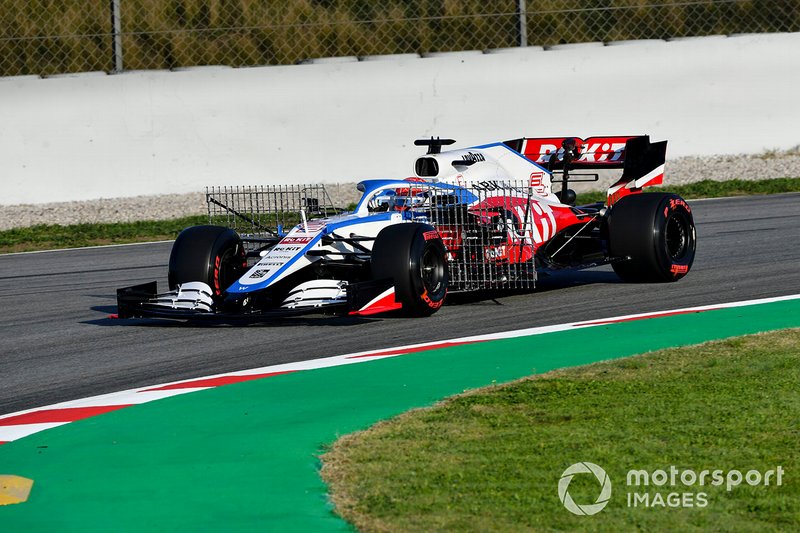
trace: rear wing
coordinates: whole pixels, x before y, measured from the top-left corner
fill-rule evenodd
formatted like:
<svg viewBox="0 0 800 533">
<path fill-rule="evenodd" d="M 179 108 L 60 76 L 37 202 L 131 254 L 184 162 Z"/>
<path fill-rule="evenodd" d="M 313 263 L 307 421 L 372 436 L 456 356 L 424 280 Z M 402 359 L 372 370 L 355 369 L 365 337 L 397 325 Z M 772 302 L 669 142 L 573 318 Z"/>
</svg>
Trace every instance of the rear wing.
<svg viewBox="0 0 800 533">
<path fill-rule="evenodd" d="M 552 170 L 562 169 L 565 151 L 563 147 L 566 140 L 574 140 L 578 152 L 575 159 L 570 164 L 575 168 L 594 169 L 604 169 L 623 168 L 625 161 L 629 155 L 626 146 L 629 140 L 644 137 L 649 141 L 649 137 L 643 136 L 600 136 L 583 139 L 576 137 L 524 138 L 505 142 L 506 145 L 533 161 Z"/>
<path fill-rule="evenodd" d="M 667 141 L 651 143 L 648 135 L 638 136 L 601 136 L 582 139 L 574 137 L 524 138 L 504 142 L 507 146 L 551 171 L 561 171 L 568 175 L 569 170 L 600 169 L 623 169 L 622 177 L 608 190 L 609 206 L 623 196 L 639 190 L 643 187 L 662 184 L 663 180 Z"/>
</svg>

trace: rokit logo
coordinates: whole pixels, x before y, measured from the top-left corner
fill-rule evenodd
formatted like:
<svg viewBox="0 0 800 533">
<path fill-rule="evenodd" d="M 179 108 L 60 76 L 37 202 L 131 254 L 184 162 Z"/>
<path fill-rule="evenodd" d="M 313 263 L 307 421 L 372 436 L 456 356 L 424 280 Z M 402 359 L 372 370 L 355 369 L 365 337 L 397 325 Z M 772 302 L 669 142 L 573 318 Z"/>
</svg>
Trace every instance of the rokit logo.
<svg viewBox="0 0 800 533">
<path fill-rule="evenodd" d="M 306 244 L 308 243 L 313 239 L 310 237 L 286 237 L 280 241 L 280 244 Z"/>
<path fill-rule="evenodd" d="M 603 163 L 612 164 L 624 161 L 626 144 L 630 137 L 592 137 L 585 140 L 574 138 L 581 147 L 578 161 L 586 163 Z M 528 139 L 524 148 L 525 154 L 541 164 L 550 162 L 554 155 L 557 161 L 562 161 L 564 156 L 564 150 L 561 146 L 565 139 L 561 138 L 550 138 L 546 139 Z"/>
<path fill-rule="evenodd" d="M 507 248 L 504 244 L 500 246 L 490 246 L 485 249 L 485 258 L 489 261 L 505 259 L 508 257 L 508 253 Z"/>
</svg>

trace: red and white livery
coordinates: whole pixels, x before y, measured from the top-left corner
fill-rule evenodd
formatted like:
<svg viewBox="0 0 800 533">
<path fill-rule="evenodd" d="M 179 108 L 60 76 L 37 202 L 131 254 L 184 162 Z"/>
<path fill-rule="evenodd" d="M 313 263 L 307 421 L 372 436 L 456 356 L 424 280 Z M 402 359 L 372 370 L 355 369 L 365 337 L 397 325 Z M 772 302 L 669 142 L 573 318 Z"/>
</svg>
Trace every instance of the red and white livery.
<svg viewBox="0 0 800 533">
<path fill-rule="evenodd" d="M 186 228 L 175 241 L 169 261 L 169 292 L 158 293 L 156 282 L 118 290 L 119 317 L 215 318 L 243 317 L 262 320 L 277 314 L 328 311 L 365 315 L 393 312 L 422 317 L 438 310 L 452 291 L 534 289 L 539 272 L 610 264 L 621 279 L 632 282 L 677 281 L 689 272 L 695 255 L 696 235 L 690 206 L 675 194 L 642 190 L 663 183 L 666 141 L 652 143 L 648 136 L 597 136 L 591 137 L 525 138 L 442 151 L 456 141 L 434 138 L 414 142 L 428 151 L 414 161 L 414 177 L 396 180 L 369 180 L 358 184 L 363 195 L 353 211 L 343 212 L 327 205 L 324 186 L 297 186 L 208 191 L 210 225 Z M 599 171 L 622 171 L 603 201 L 579 206 L 569 183 L 576 181 L 597 181 Z"/>
</svg>

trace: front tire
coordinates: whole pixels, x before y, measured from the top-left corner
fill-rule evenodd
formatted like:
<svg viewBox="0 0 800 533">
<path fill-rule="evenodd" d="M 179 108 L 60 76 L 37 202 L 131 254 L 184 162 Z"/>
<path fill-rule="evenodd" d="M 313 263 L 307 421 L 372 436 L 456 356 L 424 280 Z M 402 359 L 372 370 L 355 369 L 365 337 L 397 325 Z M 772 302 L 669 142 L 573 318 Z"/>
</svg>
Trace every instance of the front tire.
<svg viewBox="0 0 800 533">
<path fill-rule="evenodd" d="M 661 193 L 642 193 L 624 197 L 611 208 L 607 222 L 610 255 L 613 260 L 612 268 L 626 282 L 673 282 L 685 276 L 689 271 L 694 261 L 696 246 L 696 232 L 691 210 L 685 201 L 675 194 Z"/>
<path fill-rule="evenodd" d="M 384 228 L 377 236 L 372 252 L 371 266 L 373 279 L 381 279 L 390 278 L 394 280 L 396 300 L 402 304 L 402 313 L 410 316 L 428 316 L 434 313 L 443 305 L 447 292 L 449 278 L 445 247 L 439 234 L 433 226 L 417 223 L 401 223 Z"/>
<path fill-rule="evenodd" d="M 245 254 L 240 237 L 231 229 L 223 227 L 206 225 L 186 228 L 179 235 L 173 245 L 168 266 L 168 282 L 171 290 L 183 283 L 197 281 L 206 283 L 211 289 L 215 299 L 219 299 L 225 290 L 243 274 L 246 266 Z"/>
</svg>

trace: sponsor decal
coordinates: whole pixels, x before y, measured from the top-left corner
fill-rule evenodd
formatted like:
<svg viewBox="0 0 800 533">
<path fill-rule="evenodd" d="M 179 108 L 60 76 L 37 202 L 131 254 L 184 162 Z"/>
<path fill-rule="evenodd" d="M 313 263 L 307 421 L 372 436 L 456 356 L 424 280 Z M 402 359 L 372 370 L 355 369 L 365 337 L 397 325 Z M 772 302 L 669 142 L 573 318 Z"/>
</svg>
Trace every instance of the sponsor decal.
<svg viewBox="0 0 800 533">
<path fill-rule="evenodd" d="M 268 269 L 259 269 L 255 271 L 248 277 L 251 279 L 259 279 L 264 277 L 271 271 Z"/>
<path fill-rule="evenodd" d="M 503 189 L 503 186 L 496 181 L 492 180 L 485 181 L 479 181 L 470 183 L 468 186 L 477 190 L 492 191 Z"/>
<path fill-rule="evenodd" d="M 219 280 L 220 272 L 221 256 L 216 256 L 215 260 L 215 264 L 214 268 L 213 275 L 214 290 L 217 295 L 221 294 L 220 279 Z"/>
<path fill-rule="evenodd" d="M 432 231 L 427 231 L 423 233 L 423 236 L 425 241 L 434 240 L 440 238 L 438 231 L 434 230 L 430 230 Z"/>
<path fill-rule="evenodd" d="M 506 245 L 500 246 L 493 246 L 485 248 L 485 257 L 488 261 L 506 259 L 508 255 L 508 251 Z"/>
<path fill-rule="evenodd" d="M 581 153 L 577 161 L 588 163 L 621 163 L 624 159 L 626 141 L 632 137 L 592 137 L 585 140 L 573 137 L 579 146 L 582 146 Z M 533 158 L 538 163 L 548 163 L 554 155 L 558 161 L 563 160 L 564 151 L 561 147 L 562 142 L 567 138 L 545 138 L 543 139 L 527 139 L 523 155 Z"/>
<path fill-rule="evenodd" d="M 624 142 L 599 143 L 588 144 L 586 150 L 581 156 L 579 160 L 586 162 L 616 162 L 622 160 L 626 143 Z"/>
<path fill-rule="evenodd" d="M 286 237 L 280 241 L 280 244 L 305 244 L 309 243 L 312 239 L 312 237 Z"/>
<path fill-rule="evenodd" d="M 683 206 L 685 209 L 691 213 L 691 210 L 688 205 L 684 200 L 680 199 L 671 199 L 670 201 L 669 208 L 674 210 L 675 208 L 679 206 Z"/>
<path fill-rule="evenodd" d="M 541 195 L 545 194 L 546 190 L 543 182 L 544 176 L 544 172 L 534 172 L 530 174 L 529 185 L 536 193 Z"/>
<path fill-rule="evenodd" d="M 438 301 L 433 301 L 429 296 L 427 290 L 421 295 L 421 299 L 431 308 L 436 309 L 440 308 L 443 304 L 444 298 Z"/>
<path fill-rule="evenodd" d="M 286 246 L 278 245 L 270 250 L 268 257 L 274 257 L 271 252 L 295 252 L 300 250 L 304 247 L 300 246 Z"/>
<path fill-rule="evenodd" d="M 485 161 L 484 155 L 480 153 L 475 153 L 469 152 L 462 156 L 462 160 L 468 162 L 481 162 Z"/>
<path fill-rule="evenodd" d="M 670 269 L 670 272 L 674 275 L 684 274 L 688 272 L 689 268 L 689 267 L 685 265 L 681 265 L 673 264 Z"/>
<path fill-rule="evenodd" d="M 292 238 L 296 235 L 314 235 L 319 232 L 327 226 L 327 222 L 314 221 L 310 221 L 304 224 L 298 224 L 294 229 L 290 236 L 286 238 Z"/>
</svg>

